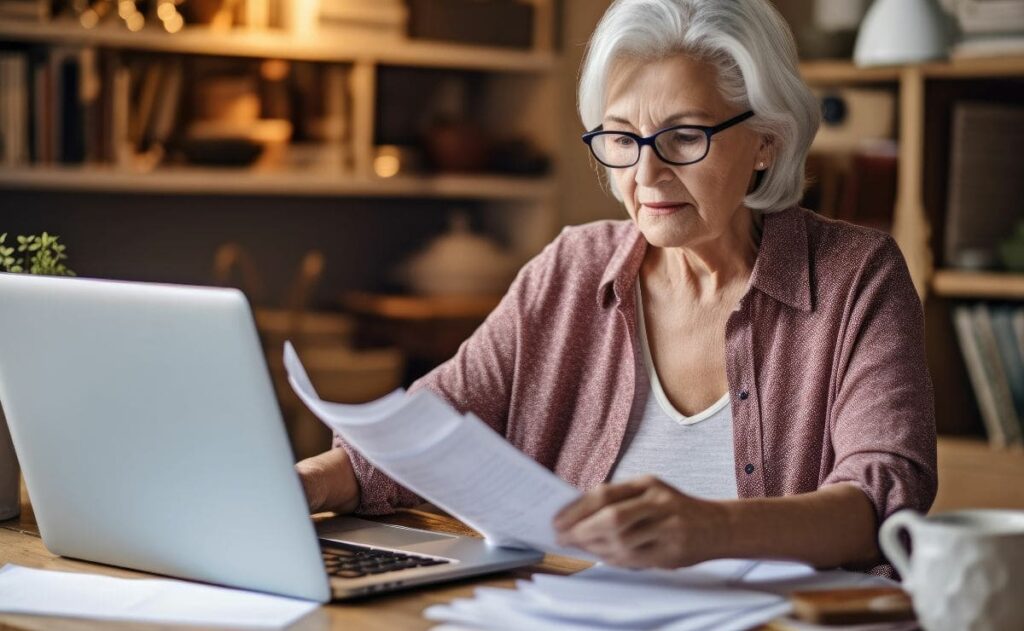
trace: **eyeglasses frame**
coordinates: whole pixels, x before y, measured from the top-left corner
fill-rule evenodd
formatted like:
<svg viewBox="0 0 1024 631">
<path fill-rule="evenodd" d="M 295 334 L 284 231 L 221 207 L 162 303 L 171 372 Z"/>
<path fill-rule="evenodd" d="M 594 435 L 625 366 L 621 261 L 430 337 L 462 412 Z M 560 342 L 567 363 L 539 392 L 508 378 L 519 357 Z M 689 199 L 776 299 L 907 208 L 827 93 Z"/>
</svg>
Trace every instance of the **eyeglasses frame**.
<svg viewBox="0 0 1024 631">
<path fill-rule="evenodd" d="M 615 169 L 633 167 L 640 161 L 643 147 L 650 146 L 657 157 L 665 163 L 676 166 L 684 166 L 697 163 L 705 159 L 710 151 L 712 137 L 716 134 L 747 120 L 755 115 L 751 109 L 745 112 L 714 126 L 688 125 L 677 125 L 664 128 L 650 135 L 645 137 L 626 131 L 605 131 L 602 125 L 582 135 L 582 140 L 589 148 L 595 159 L 604 166 Z M 704 133 L 706 137 L 705 151 L 701 157 L 693 161 L 679 162 L 669 160 L 662 156 L 656 145 L 655 140 L 660 134 L 679 129 L 686 129 L 700 131 Z M 592 144 L 594 139 L 602 135 L 614 135 L 628 136 L 638 143 L 637 159 L 632 164 L 615 166 L 605 163 L 595 152 Z"/>
</svg>

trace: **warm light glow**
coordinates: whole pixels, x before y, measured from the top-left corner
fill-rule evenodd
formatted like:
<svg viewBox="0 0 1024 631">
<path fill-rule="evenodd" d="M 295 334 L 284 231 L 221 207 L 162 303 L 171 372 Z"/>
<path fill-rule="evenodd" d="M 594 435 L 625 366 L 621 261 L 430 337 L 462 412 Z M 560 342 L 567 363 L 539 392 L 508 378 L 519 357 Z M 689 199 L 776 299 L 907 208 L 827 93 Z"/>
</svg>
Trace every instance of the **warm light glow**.
<svg viewBox="0 0 1024 631">
<path fill-rule="evenodd" d="M 395 176 L 399 172 L 401 164 L 398 157 L 394 155 L 378 155 L 374 160 L 374 171 L 379 177 L 388 178 Z"/>
<path fill-rule="evenodd" d="M 99 15 L 94 9 L 88 9 L 81 14 L 79 19 L 81 24 L 84 28 L 91 29 L 97 25 L 99 21 Z"/>
<path fill-rule="evenodd" d="M 178 14 L 173 2 L 164 1 L 160 3 L 157 9 L 157 15 L 161 20 L 168 21 Z"/>
<path fill-rule="evenodd" d="M 262 77 L 269 81 L 279 81 L 283 80 L 287 77 L 290 68 L 288 62 L 283 60 L 268 59 L 262 62 L 260 66 L 260 72 Z"/>
<path fill-rule="evenodd" d="M 131 0 L 121 0 L 118 4 L 118 13 L 121 18 L 126 20 L 133 14 L 137 13 L 137 9 L 135 3 Z"/>
<path fill-rule="evenodd" d="M 169 33 L 175 33 L 181 30 L 184 25 L 184 21 L 180 13 L 174 13 L 174 15 L 164 21 L 164 28 Z"/>
<path fill-rule="evenodd" d="M 141 13 L 137 12 L 132 14 L 125 19 L 127 27 L 130 31 L 136 32 L 142 29 L 145 24 L 145 18 Z"/>
</svg>

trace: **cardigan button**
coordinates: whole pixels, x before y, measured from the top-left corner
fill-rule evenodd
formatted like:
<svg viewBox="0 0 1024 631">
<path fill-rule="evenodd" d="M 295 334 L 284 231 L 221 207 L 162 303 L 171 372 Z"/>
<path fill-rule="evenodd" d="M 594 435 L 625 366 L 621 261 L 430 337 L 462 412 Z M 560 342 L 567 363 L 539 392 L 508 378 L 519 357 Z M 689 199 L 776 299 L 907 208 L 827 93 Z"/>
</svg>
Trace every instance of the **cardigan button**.
<svg viewBox="0 0 1024 631">
<path fill-rule="evenodd" d="M 743 390 L 739 392 L 739 396 L 740 400 L 744 400 L 748 399 L 749 395 L 749 393 L 747 390 Z"/>
<path fill-rule="evenodd" d="M 745 467 L 745 473 L 749 475 L 753 473 L 755 469 L 754 465 L 750 463 L 748 463 Z"/>
</svg>

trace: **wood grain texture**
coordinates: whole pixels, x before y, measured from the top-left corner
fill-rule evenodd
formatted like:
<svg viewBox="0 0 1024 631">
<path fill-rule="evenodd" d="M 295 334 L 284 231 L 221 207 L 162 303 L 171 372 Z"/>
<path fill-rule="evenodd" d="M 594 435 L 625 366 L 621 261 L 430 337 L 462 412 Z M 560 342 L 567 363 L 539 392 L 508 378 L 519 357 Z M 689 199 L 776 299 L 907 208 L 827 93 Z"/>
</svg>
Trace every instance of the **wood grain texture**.
<svg viewBox="0 0 1024 631">
<path fill-rule="evenodd" d="M 526 579 L 536 572 L 565 575 L 589 567 L 589 563 L 569 558 L 550 555 L 537 565 L 483 577 L 472 578 L 344 603 L 332 604 L 322 607 L 289 629 L 299 631 L 343 630 L 391 631 L 397 629 L 427 629 L 435 625 L 422 617 L 422 611 L 429 606 L 472 596 L 473 590 L 481 586 L 513 588 L 515 579 Z M 60 557 L 49 552 L 42 543 L 27 496 L 23 494 L 23 511 L 20 517 L 0 523 L 0 566 L 9 563 L 41 569 L 92 573 L 124 578 L 146 578 L 154 575 Z M 0 631 L 34 631 L 58 629 L 72 631 L 97 631 L 109 629 L 117 631 L 152 631 L 184 628 L 160 625 L 13 615 L 0 615 Z M 426 509 L 403 509 L 393 515 L 368 519 L 411 527 L 472 536 L 480 536 L 459 521 Z M 317 521 L 334 516 L 326 512 L 312 517 Z"/>
<path fill-rule="evenodd" d="M 958 438 L 940 438 L 938 445 L 938 457 L 939 479 L 938 493 L 931 512 L 969 508 L 989 508 L 1024 509 L 1024 449 L 994 449 L 982 440 Z"/>
<path fill-rule="evenodd" d="M 942 297 L 988 300 L 1024 300 L 1024 274 L 1019 274 L 1000 272 L 972 272 L 956 270 L 941 270 L 936 272 L 932 280 L 932 289 L 935 294 Z"/>
</svg>

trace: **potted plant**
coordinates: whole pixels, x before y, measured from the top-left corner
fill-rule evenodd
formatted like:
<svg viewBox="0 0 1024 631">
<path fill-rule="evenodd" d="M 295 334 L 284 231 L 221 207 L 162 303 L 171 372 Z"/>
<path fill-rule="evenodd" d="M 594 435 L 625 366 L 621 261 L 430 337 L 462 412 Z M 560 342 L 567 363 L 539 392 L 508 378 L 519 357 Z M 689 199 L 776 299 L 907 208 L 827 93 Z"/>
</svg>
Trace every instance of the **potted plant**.
<svg viewBox="0 0 1024 631">
<path fill-rule="evenodd" d="M 64 245 L 59 242 L 59 237 L 44 232 L 40 235 L 17 235 L 15 243 L 7 244 L 7 233 L 0 234 L 0 272 L 11 273 L 22 273 L 57 276 L 74 276 L 73 272 L 62 262 L 67 259 Z M 20 470 L 1 405 L 0 405 L 0 521 L 16 517 L 20 511 Z"/>
</svg>

